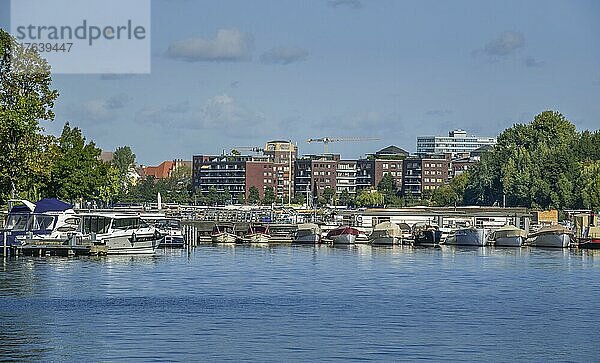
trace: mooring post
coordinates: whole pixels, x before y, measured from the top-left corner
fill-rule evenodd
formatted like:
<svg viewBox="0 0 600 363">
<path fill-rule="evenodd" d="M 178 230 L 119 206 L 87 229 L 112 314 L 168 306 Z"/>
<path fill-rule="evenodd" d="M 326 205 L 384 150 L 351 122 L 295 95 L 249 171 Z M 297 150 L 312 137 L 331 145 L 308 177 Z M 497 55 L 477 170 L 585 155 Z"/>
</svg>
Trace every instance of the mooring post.
<svg viewBox="0 0 600 363">
<path fill-rule="evenodd" d="M 8 235 L 6 231 L 4 232 L 3 233 L 3 255 L 5 259 L 7 256 L 7 237 Z"/>
</svg>

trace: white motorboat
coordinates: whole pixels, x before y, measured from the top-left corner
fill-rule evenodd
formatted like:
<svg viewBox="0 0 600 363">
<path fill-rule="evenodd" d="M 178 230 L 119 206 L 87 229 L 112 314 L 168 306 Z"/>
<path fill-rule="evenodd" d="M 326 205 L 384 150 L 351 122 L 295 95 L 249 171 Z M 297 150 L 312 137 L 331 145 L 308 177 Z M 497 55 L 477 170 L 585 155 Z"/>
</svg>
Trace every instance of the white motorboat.
<svg viewBox="0 0 600 363">
<path fill-rule="evenodd" d="M 103 213 L 80 214 L 80 232 L 84 240 L 88 240 L 93 244 L 106 246 L 107 255 L 132 254 L 142 254 L 147 255 L 154 254 L 163 237 L 159 231 L 154 227 L 149 225 L 141 219 L 139 215 Z"/>
<path fill-rule="evenodd" d="M 360 231 L 355 228 L 347 226 L 340 226 L 328 232 L 327 237 L 329 239 L 335 244 L 354 244 L 358 235 L 360 234 Z"/>
<path fill-rule="evenodd" d="M 311 223 L 306 223 L 304 224 L 299 224 L 296 231 L 294 235 L 294 243 L 303 244 L 317 244 L 321 242 L 321 229 L 319 225 Z"/>
<path fill-rule="evenodd" d="M 400 227 L 398 224 L 390 222 L 383 222 L 376 225 L 373 230 L 369 238 L 369 242 L 374 245 L 394 245 L 399 244 L 402 237 L 402 232 Z"/>
<path fill-rule="evenodd" d="M 560 225 L 556 225 L 552 226 L 543 227 L 539 230 L 530 234 L 529 238 L 527 239 L 526 244 L 530 246 L 540 247 L 544 247 L 565 248 L 569 247 L 571 242 L 571 238 L 573 234 L 570 230 Z"/>
<path fill-rule="evenodd" d="M 527 235 L 526 231 L 516 227 L 512 225 L 507 225 L 496 230 L 491 234 L 489 239 L 491 243 L 496 246 L 515 247 L 520 247 L 526 239 Z"/>
</svg>

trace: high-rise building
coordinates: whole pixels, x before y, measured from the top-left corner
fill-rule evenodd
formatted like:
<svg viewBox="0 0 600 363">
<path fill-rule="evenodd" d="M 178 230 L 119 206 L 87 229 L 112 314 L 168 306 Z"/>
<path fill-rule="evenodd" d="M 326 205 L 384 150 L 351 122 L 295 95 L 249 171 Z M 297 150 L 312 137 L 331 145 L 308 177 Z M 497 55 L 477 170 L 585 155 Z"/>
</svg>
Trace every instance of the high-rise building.
<svg viewBox="0 0 600 363">
<path fill-rule="evenodd" d="M 417 153 L 442 154 L 449 153 L 453 155 L 460 153 L 470 152 L 487 145 L 495 145 L 498 140 L 494 137 L 484 137 L 468 135 L 466 131 L 462 130 L 454 130 L 449 132 L 448 136 L 421 136 L 417 137 Z"/>
</svg>

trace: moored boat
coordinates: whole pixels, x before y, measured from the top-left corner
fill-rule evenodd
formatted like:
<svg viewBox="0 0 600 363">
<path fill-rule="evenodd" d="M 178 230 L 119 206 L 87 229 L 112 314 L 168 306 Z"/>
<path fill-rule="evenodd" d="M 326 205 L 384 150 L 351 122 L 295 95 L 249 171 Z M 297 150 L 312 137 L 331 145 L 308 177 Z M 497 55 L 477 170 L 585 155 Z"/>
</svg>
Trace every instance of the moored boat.
<svg viewBox="0 0 600 363">
<path fill-rule="evenodd" d="M 154 227 L 158 229 L 160 233 L 164 236 L 159 245 L 162 248 L 184 248 L 184 239 L 183 234 L 181 230 L 181 225 L 179 220 L 171 218 L 165 218 L 163 219 L 159 219 L 154 222 Z"/>
<path fill-rule="evenodd" d="M 512 225 L 506 225 L 494 231 L 490 236 L 490 240 L 495 246 L 516 247 L 520 247 L 526 239 L 527 235 L 526 231 L 516 227 Z"/>
<path fill-rule="evenodd" d="M 354 244 L 358 235 L 361 233 L 357 229 L 349 226 L 340 226 L 328 232 L 327 237 L 329 239 L 335 244 Z"/>
<path fill-rule="evenodd" d="M 543 227 L 537 231 L 530 234 L 529 238 L 525 241 L 528 246 L 541 247 L 566 248 L 570 246 L 572 234 L 571 230 L 559 225 L 555 225 L 553 226 L 549 226 Z"/>
<path fill-rule="evenodd" d="M 321 229 L 319 225 L 312 223 L 306 223 L 302 224 L 299 224 L 295 233 L 294 232 L 294 237 L 293 242 L 299 244 L 317 244 L 321 242 Z"/>
<path fill-rule="evenodd" d="M 383 222 L 378 224 L 374 227 L 372 232 L 369 238 L 369 242 L 374 245 L 392 245 L 399 244 L 402 236 L 402 232 L 399 225 L 395 223 L 389 222 Z"/>
<path fill-rule="evenodd" d="M 458 229 L 443 242 L 447 245 L 468 246 L 485 246 L 488 229 L 470 227 L 468 228 L 462 228 Z"/>
<path fill-rule="evenodd" d="M 141 219 L 139 215 L 104 213 L 88 213 L 80 215 L 81 223 L 80 234 L 84 240 L 88 240 L 95 245 L 106 246 L 107 255 L 132 254 L 138 254 L 149 255 L 154 254 L 163 237 L 162 235 L 155 227 L 151 226 Z"/>
<path fill-rule="evenodd" d="M 433 224 L 418 223 L 413 226 L 413 245 L 423 245 L 428 246 L 440 244 L 441 240 L 442 233 L 439 229 L 438 226 Z"/>
<path fill-rule="evenodd" d="M 268 243 L 271 237 L 269 233 L 269 229 L 268 226 L 258 225 L 250 225 L 248 229 L 247 233 L 245 237 L 246 242 L 253 243 Z"/>
<path fill-rule="evenodd" d="M 213 229 L 213 231 L 211 235 L 211 239 L 212 243 L 222 244 L 237 243 L 238 238 L 235 234 L 235 226 L 227 224 L 220 224 L 222 225 L 217 224 Z"/>
</svg>

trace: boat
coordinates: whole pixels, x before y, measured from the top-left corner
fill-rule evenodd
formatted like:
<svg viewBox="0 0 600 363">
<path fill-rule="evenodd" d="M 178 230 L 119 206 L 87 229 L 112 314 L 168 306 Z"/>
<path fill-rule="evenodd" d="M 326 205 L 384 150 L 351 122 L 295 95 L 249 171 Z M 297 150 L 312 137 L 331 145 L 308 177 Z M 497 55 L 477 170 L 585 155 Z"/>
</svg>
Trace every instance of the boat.
<svg viewBox="0 0 600 363">
<path fill-rule="evenodd" d="M 72 205 L 53 198 L 46 198 L 34 203 L 25 200 L 19 201 L 23 204 L 12 207 L 6 217 L 3 228 L 0 232 L 0 246 L 5 245 L 4 236 L 6 236 L 6 246 L 18 246 L 23 244 L 25 239 L 29 240 L 34 239 L 48 238 L 57 239 L 67 239 L 69 234 L 76 233 L 79 228 L 79 220 L 74 211 Z"/>
<path fill-rule="evenodd" d="M 444 244 L 448 245 L 469 246 L 484 246 L 486 242 L 488 231 L 487 229 L 481 228 L 467 227 L 469 228 L 459 228 L 444 241 Z"/>
<path fill-rule="evenodd" d="M 506 225 L 492 232 L 489 238 L 492 244 L 496 246 L 515 247 L 520 247 L 526 239 L 527 235 L 526 231 L 515 226 L 511 225 Z"/>
<path fill-rule="evenodd" d="M 312 223 L 305 223 L 303 224 L 299 224 L 295 233 L 294 236 L 293 242 L 299 244 L 317 244 L 321 242 L 321 229 L 319 225 Z"/>
<path fill-rule="evenodd" d="M 429 223 L 416 223 L 413 227 L 413 245 L 436 245 L 441 242 L 442 232 L 437 225 Z"/>
<path fill-rule="evenodd" d="M 235 233 L 235 226 L 232 224 L 217 224 L 213 229 L 213 231 L 211 235 L 211 239 L 212 243 L 224 244 L 235 243 L 237 242 L 238 238 Z"/>
<path fill-rule="evenodd" d="M 326 238 L 330 239 L 334 244 L 354 244 L 358 235 L 361 233 L 357 229 L 349 226 L 340 226 L 328 232 L 328 233 Z"/>
<path fill-rule="evenodd" d="M 179 220 L 172 218 L 165 218 L 152 219 L 151 224 L 163 235 L 163 239 L 160 242 L 159 247 L 164 248 L 184 248 L 184 239 L 183 234 L 181 230 L 181 224 Z M 145 217 L 144 220 L 148 220 Z"/>
<path fill-rule="evenodd" d="M 572 234 L 572 231 L 560 225 L 554 225 L 552 226 L 547 226 L 543 227 L 537 231 L 530 234 L 529 238 L 525 241 L 527 245 L 537 247 L 544 247 L 565 248 L 570 246 Z"/>
<path fill-rule="evenodd" d="M 600 226 L 590 226 L 589 229 L 588 234 L 588 238 L 586 238 L 586 240 L 579 244 L 579 248 L 588 249 L 600 249 Z"/>
<path fill-rule="evenodd" d="M 250 243 L 268 243 L 271 237 L 269 233 L 269 229 L 268 226 L 260 225 L 250 225 L 248 229 L 247 233 L 245 237 L 245 240 Z"/>
<path fill-rule="evenodd" d="M 399 244 L 402 237 L 402 232 L 399 225 L 395 223 L 389 222 L 383 222 L 378 224 L 374 227 L 372 232 L 369 238 L 369 242 L 374 245 L 392 245 Z"/>
<path fill-rule="evenodd" d="M 80 215 L 80 232 L 84 240 L 88 240 L 95 245 L 106 246 L 107 255 L 134 254 L 138 254 L 149 255 L 154 254 L 163 237 L 159 230 L 145 222 L 139 215 L 131 214 L 101 213 L 88 213 Z"/>
</svg>

